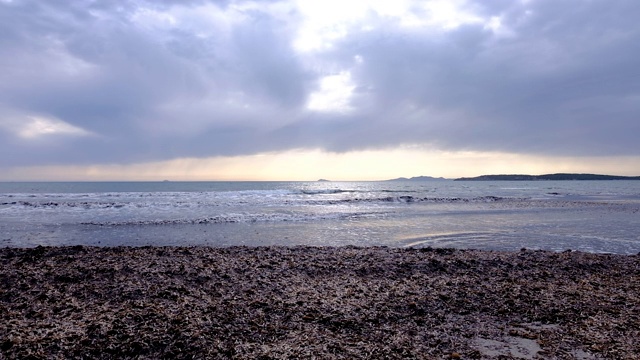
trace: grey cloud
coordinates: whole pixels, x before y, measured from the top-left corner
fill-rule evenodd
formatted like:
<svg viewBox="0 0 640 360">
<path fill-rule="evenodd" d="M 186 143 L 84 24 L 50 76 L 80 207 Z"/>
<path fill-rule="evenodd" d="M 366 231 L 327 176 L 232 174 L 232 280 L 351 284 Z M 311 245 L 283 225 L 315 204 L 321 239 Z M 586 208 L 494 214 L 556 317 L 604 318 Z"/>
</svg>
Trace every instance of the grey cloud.
<svg viewBox="0 0 640 360">
<path fill-rule="evenodd" d="M 364 69 L 358 72 L 358 79 L 375 90 L 370 94 L 387 109 L 378 118 L 365 120 L 379 123 L 387 136 L 380 143 L 389 142 L 388 136 L 396 136 L 395 142 L 430 142 L 452 149 L 499 150 L 556 154 L 639 154 L 640 147 L 629 133 L 637 129 L 637 116 L 640 104 L 622 99 L 637 97 L 640 91 L 635 64 L 639 58 L 637 51 L 638 33 L 637 26 L 629 28 L 628 21 L 608 17 L 601 23 L 595 19 L 602 9 L 597 6 L 588 9 L 589 3 L 579 3 L 583 8 L 569 7 L 565 4 L 532 2 L 530 20 L 522 20 L 524 10 L 504 19 L 505 25 L 512 28 L 517 37 L 497 39 L 477 25 L 466 26 L 440 37 L 413 33 L 403 37 L 389 37 L 384 34 L 364 34 L 341 47 L 341 51 L 355 50 L 365 58 Z M 617 8 L 608 2 L 605 13 L 630 17 L 639 10 L 637 5 L 627 2 Z M 417 107 L 410 113 L 402 112 L 407 101 Z"/>
<path fill-rule="evenodd" d="M 139 5 L 164 11 L 172 6 L 195 6 L 205 1 L 181 2 L 174 1 L 154 2 L 118 1 L 87 3 L 17 1 L 0 5 L 0 78 L 0 151 L 9 155 L 0 162 L 3 166 L 38 164 L 136 162 L 190 156 L 234 155 L 305 147 L 341 151 L 391 147 L 403 144 L 423 143 L 451 150 L 487 150 L 560 155 L 640 155 L 636 134 L 640 133 L 640 72 L 636 69 L 640 56 L 640 29 L 635 14 L 640 13 L 638 1 L 534 1 L 526 3 L 496 0 L 472 3 L 471 8 L 484 16 L 500 16 L 506 33 L 497 35 L 480 24 L 468 24 L 447 32 L 404 28 L 392 20 L 372 17 L 373 30 L 350 29 L 350 35 L 334 44 L 333 50 L 303 55 L 292 50 L 292 24 L 258 10 L 246 11 L 244 20 L 227 33 L 215 31 L 203 36 L 185 28 L 145 29 L 132 22 L 131 15 Z M 305 110 L 306 101 L 327 69 L 350 70 L 356 87 L 350 113 L 315 113 Z M 55 136 L 37 141 L 20 139 L 7 124 L 9 114 L 51 116 L 93 133 L 88 137 Z M 353 61 L 356 54 L 364 60 L 360 65 Z M 222 9 L 231 2 L 215 2 Z"/>
<path fill-rule="evenodd" d="M 235 70 L 242 76 L 238 79 L 240 88 L 250 92 L 257 92 L 258 97 L 263 97 L 287 107 L 301 107 L 306 100 L 306 95 L 309 89 L 309 83 L 314 79 L 303 70 L 299 61 L 291 51 L 290 44 L 292 40 L 290 35 L 278 32 L 282 30 L 275 20 L 261 14 L 256 14 L 253 21 L 247 26 L 239 28 L 234 32 L 232 40 L 233 53 L 238 55 L 233 59 L 237 67 Z"/>
</svg>

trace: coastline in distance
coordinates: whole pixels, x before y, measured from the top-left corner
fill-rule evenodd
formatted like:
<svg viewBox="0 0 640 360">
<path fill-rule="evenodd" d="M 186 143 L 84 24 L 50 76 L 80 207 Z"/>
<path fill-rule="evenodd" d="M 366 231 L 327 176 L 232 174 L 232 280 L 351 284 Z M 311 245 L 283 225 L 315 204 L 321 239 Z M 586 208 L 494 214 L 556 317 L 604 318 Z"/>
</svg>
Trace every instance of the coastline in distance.
<svg viewBox="0 0 640 360">
<path fill-rule="evenodd" d="M 557 174 L 534 175 L 527 175 L 513 174 L 507 175 L 503 174 L 499 175 L 485 175 L 474 177 L 465 177 L 454 179 L 454 181 L 525 181 L 548 180 L 562 181 L 563 180 L 640 180 L 640 176 L 621 176 L 611 175 L 589 174 L 565 173 L 555 173 Z"/>
</svg>

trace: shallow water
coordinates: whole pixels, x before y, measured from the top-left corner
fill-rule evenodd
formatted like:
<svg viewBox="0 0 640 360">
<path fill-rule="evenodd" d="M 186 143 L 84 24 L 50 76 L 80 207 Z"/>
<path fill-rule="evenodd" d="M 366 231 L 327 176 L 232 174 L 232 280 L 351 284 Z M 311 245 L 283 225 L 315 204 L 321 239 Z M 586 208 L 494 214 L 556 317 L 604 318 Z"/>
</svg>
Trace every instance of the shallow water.
<svg viewBox="0 0 640 360">
<path fill-rule="evenodd" d="M 558 250 L 572 249 L 593 252 L 632 254 L 640 252 L 640 181 L 558 181 L 502 182 L 406 181 L 402 182 L 143 182 L 87 183 L 0 183 L 0 246 L 75 245 L 201 245 L 220 246 L 243 245 L 383 246 L 446 247 L 510 250 L 524 248 Z"/>
</svg>

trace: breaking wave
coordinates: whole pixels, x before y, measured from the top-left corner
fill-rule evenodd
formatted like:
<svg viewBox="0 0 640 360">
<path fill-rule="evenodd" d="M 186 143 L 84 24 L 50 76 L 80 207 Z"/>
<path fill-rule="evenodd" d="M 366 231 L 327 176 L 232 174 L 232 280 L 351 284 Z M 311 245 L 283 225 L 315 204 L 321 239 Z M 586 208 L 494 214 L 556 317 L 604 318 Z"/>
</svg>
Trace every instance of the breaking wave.
<svg viewBox="0 0 640 360">
<path fill-rule="evenodd" d="M 116 221 L 89 221 L 79 223 L 82 225 L 107 226 L 132 226 L 163 225 L 176 225 L 221 224 L 244 223 L 273 222 L 299 222 L 319 220 L 338 220 L 359 219 L 380 216 L 382 213 L 370 212 L 356 212 L 358 213 L 339 214 L 335 213 L 327 214 L 229 214 L 191 219 L 166 219 L 144 220 Z"/>
<path fill-rule="evenodd" d="M 38 202 L 28 201 L 15 201 L 13 202 L 6 202 L 0 203 L 0 205 L 8 206 L 12 205 L 25 207 L 30 208 L 54 208 L 65 207 L 72 208 L 97 209 L 112 208 L 121 208 L 131 204 L 131 203 L 102 202 L 85 202 L 63 201 L 59 202 L 51 201 Z"/>
<path fill-rule="evenodd" d="M 1 202 L 0 206 L 39 209 L 75 208 L 80 209 L 109 209 L 132 208 L 152 208 L 156 207 L 169 208 L 216 206 L 230 206 L 242 204 L 251 204 L 246 199 L 234 198 L 219 199 L 215 198 L 173 200 L 160 198 L 159 201 L 82 201 L 9 201 Z M 334 199 L 312 198 L 308 199 L 290 198 L 270 199 L 269 205 L 273 206 L 284 205 L 328 205 L 372 203 L 483 203 L 513 200 L 526 200 L 524 199 L 507 198 L 495 196 L 484 196 L 468 198 L 456 197 L 419 197 L 404 195 L 406 196 L 360 197 L 353 197 Z M 344 193 L 349 191 L 336 190 L 332 193 Z M 321 194 L 329 194 L 328 191 Z"/>
<path fill-rule="evenodd" d="M 386 197 L 366 198 L 354 198 L 331 200 L 309 200 L 308 203 L 317 205 L 328 204 L 368 203 L 485 203 L 502 201 L 527 200 L 523 198 L 518 199 L 493 196 L 485 196 L 469 198 L 453 197 L 425 197 L 403 196 L 390 196 Z"/>
<path fill-rule="evenodd" d="M 0 203 L 0 206 L 12 206 L 28 208 L 48 209 L 63 208 L 96 209 L 118 209 L 128 207 L 140 208 L 153 207 L 168 207 L 232 205 L 244 203 L 244 201 L 237 199 L 227 199 L 223 202 L 213 200 L 206 201 L 190 201 L 186 200 L 182 201 L 145 202 L 123 201 L 119 202 L 101 201 L 10 201 Z M 506 198 L 495 196 L 482 196 L 470 198 L 450 197 L 418 197 L 406 195 L 402 196 L 391 196 L 367 198 L 368 197 L 353 197 L 341 199 L 289 199 L 283 198 L 280 202 L 276 200 L 271 201 L 271 205 L 302 205 L 306 204 L 313 205 L 331 205 L 357 203 L 479 203 L 494 202 L 506 200 L 525 200 L 521 199 Z M 337 190 L 336 194 L 348 191 Z M 236 200 L 236 204 L 231 200 Z"/>
</svg>

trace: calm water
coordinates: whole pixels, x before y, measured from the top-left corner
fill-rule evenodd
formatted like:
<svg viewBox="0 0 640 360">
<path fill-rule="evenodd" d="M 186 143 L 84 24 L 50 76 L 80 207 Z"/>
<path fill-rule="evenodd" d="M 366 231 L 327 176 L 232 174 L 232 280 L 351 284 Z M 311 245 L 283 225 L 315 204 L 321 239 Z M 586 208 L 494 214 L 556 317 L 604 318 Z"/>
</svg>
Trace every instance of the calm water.
<svg viewBox="0 0 640 360">
<path fill-rule="evenodd" d="M 448 181 L 408 182 L 126 182 L 84 183 L 0 183 L 0 247 L 28 247 L 40 245 L 203 245 L 216 246 L 247 245 L 382 246 L 447 247 L 510 250 L 523 248 L 558 250 L 570 249 L 597 252 L 632 254 L 640 252 L 640 181 L 596 181 L 460 182 Z"/>
</svg>

